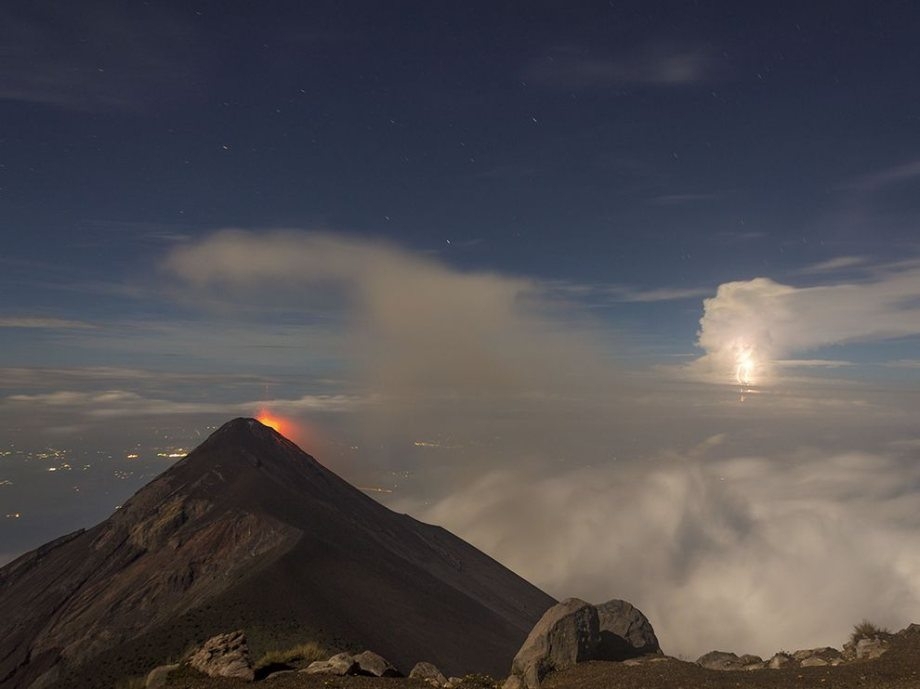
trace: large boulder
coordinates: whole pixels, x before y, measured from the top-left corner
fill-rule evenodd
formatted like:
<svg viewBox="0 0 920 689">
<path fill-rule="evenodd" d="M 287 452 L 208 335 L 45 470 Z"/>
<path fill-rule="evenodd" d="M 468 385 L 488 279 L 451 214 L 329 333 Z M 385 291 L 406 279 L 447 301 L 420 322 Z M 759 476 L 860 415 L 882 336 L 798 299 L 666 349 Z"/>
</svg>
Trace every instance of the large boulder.
<svg viewBox="0 0 920 689">
<path fill-rule="evenodd" d="M 660 653 L 660 646 L 651 624 L 642 612 L 626 601 L 615 599 L 596 606 L 599 621 L 600 641 L 596 651 L 595 659 L 602 660 L 619 661 L 654 653 Z"/>
<path fill-rule="evenodd" d="M 188 662 L 191 667 L 211 677 L 226 677 L 239 678 L 251 682 L 254 678 L 254 672 L 244 631 L 239 630 L 232 632 L 218 635 L 206 641 L 201 648 L 192 655 Z"/>
<path fill-rule="evenodd" d="M 578 598 L 568 598 L 547 610 L 531 631 L 512 663 L 512 674 L 519 676 L 527 689 L 536 689 L 548 673 L 569 667 L 579 662 L 594 659 L 600 640 L 598 613 L 595 607 Z"/>
</svg>

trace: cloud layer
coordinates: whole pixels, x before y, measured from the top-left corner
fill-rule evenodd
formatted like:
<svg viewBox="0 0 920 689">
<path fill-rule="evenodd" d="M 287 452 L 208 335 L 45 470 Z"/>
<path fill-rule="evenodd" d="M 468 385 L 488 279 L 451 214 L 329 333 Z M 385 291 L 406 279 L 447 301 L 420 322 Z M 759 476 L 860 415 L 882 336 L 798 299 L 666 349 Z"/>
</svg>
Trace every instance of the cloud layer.
<svg viewBox="0 0 920 689">
<path fill-rule="evenodd" d="M 402 505 L 417 516 L 456 531 L 558 597 L 574 595 L 598 602 L 614 597 L 628 598 L 650 616 L 666 652 L 694 657 L 715 648 L 768 655 L 779 650 L 841 644 L 851 626 L 865 617 L 897 628 L 920 616 L 920 471 L 908 453 L 820 452 L 806 448 L 787 454 L 717 457 L 713 451 L 724 439 L 719 435 L 685 453 L 668 453 L 639 462 L 615 463 L 524 479 L 519 471 L 493 471 L 430 507 L 409 502 Z"/>
</svg>

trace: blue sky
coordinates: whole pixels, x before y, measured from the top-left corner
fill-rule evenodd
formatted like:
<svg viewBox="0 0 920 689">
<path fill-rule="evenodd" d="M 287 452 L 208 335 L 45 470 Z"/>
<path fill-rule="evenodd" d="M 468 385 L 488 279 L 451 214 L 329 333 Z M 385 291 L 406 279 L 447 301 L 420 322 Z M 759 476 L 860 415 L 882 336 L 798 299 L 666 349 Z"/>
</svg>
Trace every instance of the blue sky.
<svg viewBox="0 0 920 689">
<path fill-rule="evenodd" d="M 445 3 L 282 3 L 12 3 L 0 10 L 0 413 L 0 563 L 69 529 L 98 521 L 222 421 L 266 408 L 295 420 L 303 447 L 390 505 L 448 526 L 559 596 L 626 597 L 664 615 L 677 595 L 687 612 L 660 622 L 662 641 L 689 652 L 711 606 L 733 616 L 723 640 L 765 653 L 796 629 L 802 644 L 835 643 L 851 623 L 876 612 L 894 627 L 920 611 L 917 523 L 917 391 L 920 385 L 920 92 L 916 88 L 920 11 L 904 2 L 743 5 L 725 2 Z M 797 613 L 830 568 L 854 570 L 821 599 L 814 624 Z M 603 524 L 644 514 L 634 539 L 609 540 Z M 535 532 L 524 503 L 571 516 Z M 553 567 L 540 560 L 542 538 L 573 549 Z M 859 548 L 893 564 L 881 573 L 855 564 Z M 738 612 L 748 586 L 767 591 L 749 616 Z M 877 601 L 851 602 L 872 587 L 886 592 Z M 863 520 L 854 533 L 838 528 L 842 520 Z"/>
</svg>

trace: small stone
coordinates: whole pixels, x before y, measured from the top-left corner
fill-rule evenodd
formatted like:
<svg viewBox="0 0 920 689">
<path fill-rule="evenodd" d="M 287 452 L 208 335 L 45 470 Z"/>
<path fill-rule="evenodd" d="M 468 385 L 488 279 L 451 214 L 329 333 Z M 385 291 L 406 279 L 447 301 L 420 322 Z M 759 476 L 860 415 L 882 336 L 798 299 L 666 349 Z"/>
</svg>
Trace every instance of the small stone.
<svg viewBox="0 0 920 689">
<path fill-rule="evenodd" d="M 211 677 L 231 677 L 252 681 L 255 677 L 244 632 L 239 630 L 234 632 L 218 635 L 208 640 L 189 658 L 189 666 Z"/>
<path fill-rule="evenodd" d="M 523 680 L 519 676 L 515 675 L 510 675 L 505 681 L 502 686 L 502 689 L 524 689 Z"/>
<path fill-rule="evenodd" d="M 340 676 L 355 674 L 358 667 L 353 656 L 347 653 L 339 653 L 324 661 L 315 661 L 309 665 L 306 669 L 300 671 L 308 674 L 326 674 Z"/>
<path fill-rule="evenodd" d="M 828 661 L 821 658 L 817 656 L 810 656 L 805 658 L 800 661 L 800 667 L 821 667 L 829 665 Z"/>
<path fill-rule="evenodd" d="M 722 671 L 740 669 L 741 665 L 739 657 L 734 653 L 718 651 L 711 651 L 697 659 L 696 663 L 701 666 L 708 669 Z"/>
<path fill-rule="evenodd" d="M 793 653 L 793 657 L 797 660 L 801 661 L 810 657 L 818 657 L 829 662 L 831 659 L 841 657 L 841 653 L 837 649 L 830 647 L 820 647 L 818 648 L 806 649 L 798 650 Z"/>
<path fill-rule="evenodd" d="M 414 666 L 410 672 L 409 677 L 424 680 L 433 685 L 440 687 L 447 683 L 447 678 L 440 672 L 436 666 L 429 662 L 421 661 Z"/>
<path fill-rule="evenodd" d="M 867 638 L 861 639 L 857 642 L 855 652 L 857 659 L 871 659 L 878 658 L 887 651 L 888 643 L 876 637 L 874 638 Z"/>
<path fill-rule="evenodd" d="M 780 669 L 792 666 L 796 663 L 795 659 L 789 654 L 781 652 L 776 654 L 768 661 L 767 666 L 770 669 Z"/>
<path fill-rule="evenodd" d="M 357 673 L 359 674 L 377 677 L 398 677 L 400 674 L 396 668 L 380 655 L 368 650 L 354 656 L 354 661 L 357 665 Z"/>
<path fill-rule="evenodd" d="M 265 677 L 264 681 L 272 680 L 282 676 L 296 674 L 296 670 L 280 670 L 273 672 Z"/>
</svg>

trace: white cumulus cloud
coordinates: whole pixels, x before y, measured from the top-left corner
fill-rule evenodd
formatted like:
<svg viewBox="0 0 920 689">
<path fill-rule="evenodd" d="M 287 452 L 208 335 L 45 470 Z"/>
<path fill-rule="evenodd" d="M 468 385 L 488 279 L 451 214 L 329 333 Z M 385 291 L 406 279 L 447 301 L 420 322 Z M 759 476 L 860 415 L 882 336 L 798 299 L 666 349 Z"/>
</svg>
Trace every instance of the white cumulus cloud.
<svg viewBox="0 0 920 689">
<path fill-rule="evenodd" d="M 829 346 L 920 335 L 920 264 L 906 263 L 876 273 L 865 280 L 805 287 L 786 285 L 764 277 L 721 284 L 715 296 L 705 300 L 698 341 L 705 354 L 690 365 L 690 371 L 712 380 L 732 382 L 740 353 L 750 352 L 758 369 L 758 377 L 762 380 L 772 375 L 775 362 Z"/>
</svg>

